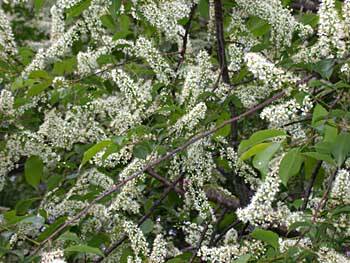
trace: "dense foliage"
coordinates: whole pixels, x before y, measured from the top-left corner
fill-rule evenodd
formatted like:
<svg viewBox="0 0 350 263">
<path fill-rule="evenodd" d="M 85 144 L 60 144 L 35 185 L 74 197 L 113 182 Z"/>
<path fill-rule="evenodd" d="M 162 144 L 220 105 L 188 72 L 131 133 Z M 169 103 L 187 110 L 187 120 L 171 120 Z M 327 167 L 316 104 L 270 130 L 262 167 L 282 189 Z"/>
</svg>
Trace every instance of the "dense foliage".
<svg viewBox="0 0 350 263">
<path fill-rule="evenodd" d="M 0 262 L 94 262 L 149 263 L 210 262 L 214 263 L 249 262 L 350 262 L 350 108 L 350 1 L 328 0 L 314 1 L 264 0 L 2 0 L 0 7 Z"/>
</svg>

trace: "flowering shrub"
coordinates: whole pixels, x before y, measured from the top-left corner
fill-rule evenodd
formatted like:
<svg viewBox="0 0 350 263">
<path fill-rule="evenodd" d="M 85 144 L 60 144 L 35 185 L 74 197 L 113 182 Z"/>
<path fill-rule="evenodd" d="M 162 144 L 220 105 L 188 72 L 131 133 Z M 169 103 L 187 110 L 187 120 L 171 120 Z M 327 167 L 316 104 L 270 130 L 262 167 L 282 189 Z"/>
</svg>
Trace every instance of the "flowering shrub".
<svg viewBox="0 0 350 263">
<path fill-rule="evenodd" d="M 350 262 L 350 83 L 350 1 L 328 0 L 315 1 L 243 0 L 123 0 L 0 0 L 0 247 L 0 262 L 119 262 L 124 263 L 233 262 Z"/>
</svg>

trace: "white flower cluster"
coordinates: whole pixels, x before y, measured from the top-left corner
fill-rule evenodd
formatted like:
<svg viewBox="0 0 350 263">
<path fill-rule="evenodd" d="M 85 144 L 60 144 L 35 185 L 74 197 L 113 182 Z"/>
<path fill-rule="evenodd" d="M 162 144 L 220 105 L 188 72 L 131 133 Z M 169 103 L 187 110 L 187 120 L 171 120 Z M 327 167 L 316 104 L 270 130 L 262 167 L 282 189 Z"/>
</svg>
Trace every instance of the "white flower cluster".
<svg viewBox="0 0 350 263">
<path fill-rule="evenodd" d="M 234 94 L 239 98 L 244 107 L 248 109 L 253 107 L 257 105 L 258 104 L 260 100 L 265 99 L 271 92 L 271 87 L 267 85 L 259 85 L 258 83 L 254 83 L 251 85 L 242 85 L 238 87 L 234 90 Z"/>
<path fill-rule="evenodd" d="M 350 179 L 350 174 L 348 170 L 344 169 L 340 169 L 337 173 L 335 180 L 332 187 L 331 194 L 332 199 L 335 204 L 348 205 L 350 204 L 350 183 L 349 185 Z"/>
<path fill-rule="evenodd" d="M 78 38 L 78 33 L 81 28 L 80 22 L 72 26 L 68 31 L 63 34 L 56 40 L 52 44 L 47 50 L 40 49 L 32 61 L 25 69 L 22 76 L 26 76 L 32 71 L 37 70 L 41 70 L 45 68 L 47 64 L 52 62 L 58 58 L 64 55 L 70 49 L 73 44 Z"/>
<path fill-rule="evenodd" d="M 342 255 L 336 252 L 334 249 L 326 247 L 321 247 L 319 251 L 317 253 L 319 262 L 326 263 L 350 263 L 350 259 L 349 259 Z"/>
<path fill-rule="evenodd" d="M 151 41 L 143 37 L 139 37 L 133 46 L 125 48 L 125 51 L 137 57 L 144 58 L 152 69 L 156 74 L 158 80 L 166 85 L 170 83 L 170 79 L 174 76 L 174 72 L 160 53 L 153 45 Z"/>
<path fill-rule="evenodd" d="M 135 255 L 134 260 L 133 262 L 138 263 L 142 263 L 142 256 L 147 256 L 149 255 L 149 251 L 148 244 L 145 237 L 139 227 L 132 222 L 130 221 L 124 221 L 123 226 L 125 232 L 129 237 L 130 243 L 131 241 L 131 246 Z"/>
<path fill-rule="evenodd" d="M 72 7 L 82 1 L 83 0 L 57 0 L 57 3 L 56 4 L 58 8 L 62 9 L 62 10 L 71 8 Z"/>
<path fill-rule="evenodd" d="M 204 238 L 201 239 L 203 231 L 204 231 L 204 226 L 193 222 L 185 221 L 181 226 L 182 229 L 185 234 L 185 241 L 189 244 L 194 247 L 198 246 L 200 240 L 202 240 L 202 244 L 205 245 L 209 245 L 209 241 L 212 233 L 213 228 L 212 225 L 208 225 L 208 229 L 206 233 L 205 234 Z"/>
<path fill-rule="evenodd" d="M 128 182 L 122 187 L 120 192 L 112 201 L 108 209 L 111 211 L 117 211 L 121 210 L 123 211 L 127 211 L 134 214 L 138 214 L 141 206 L 140 203 L 143 197 L 142 192 L 143 188 L 138 185 L 145 180 L 145 176 L 140 176 Z M 150 161 L 152 157 L 149 157 L 145 160 L 136 158 L 132 160 L 132 162 L 126 166 L 123 170 L 119 175 L 119 181 L 123 180 L 137 172 L 138 172 Z"/>
<path fill-rule="evenodd" d="M 59 248 L 59 250 L 47 252 L 42 253 L 41 258 L 41 263 L 65 263 L 63 250 L 60 250 Z"/>
<path fill-rule="evenodd" d="M 345 55 L 347 48 L 349 44 L 346 40 L 349 36 L 349 24 L 346 23 L 349 21 L 348 15 L 349 13 L 349 4 L 347 0 L 343 5 L 343 13 L 344 21 L 338 14 L 338 12 L 335 6 L 335 0 L 322 0 L 320 4 L 318 12 L 319 18 L 319 25 L 317 30 L 318 40 L 316 43 L 309 48 L 303 48 L 299 53 L 295 55 L 295 60 L 300 61 L 315 62 L 322 58 L 327 58 L 342 57 Z"/>
<path fill-rule="evenodd" d="M 144 17 L 149 23 L 157 28 L 160 32 L 164 33 L 167 39 L 172 40 L 178 41 L 181 39 L 179 37 L 184 35 L 185 31 L 183 27 L 178 24 L 178 19 L 179 20 L 188 16 L 190 12 L 192 4 L 187 1 L 183 0 L 156 1 L 149 0 L 151 1 L 140 2 L 137 7 Z"/>
<path fill-rule="evenodd" d="M 83 12 L 83 18 L 85 25 L 90 33 L 91 36 L 93 40 L 100 41 L 102 36 L 106 35 L 107 32 L 103 26 L 102 22 L 100 18 L 103 14 L 108 14 L 108 7 L 111 5 L 112 1 L 108 0 L 91 0 L 91 2 L 88 9 Z"/>
<path fill-rule="evenodd" d="M 293 239 L 289 239 L 279 238 L 279 243 L 280 249 L 282 253 L 286 252 L 290 247 L 296 247 L 300 249 L 306 249 L 312 247 L 312 243 L 310 239 L 311 238 L 305 237 L 303 238 Z"/>
<path fill-rule="evenodd" d="M 199 95 L 207 91 L 212 91 L 213 87 L 212 87 L 217 77 L 217 73 L 213 72 L 212 67 L 212 63 L 209 61 L 210 57 L 206 51 L 200 51 L 194 60 L 194 63 L 191 63 L 184 68 L 182 74 L 184 75 L 185 79 L 182 90 L 180 96 L 179 101 L 182 106 L 186 102 L 190 105 L 194 106 L 197 102 Z"/>
<path fill-rule="evenodd" d="M 269 169 L 270 169 L 265 179 L 265 180 L 257 190 L 255 194 L 252 198 L 250 203 L 247 207 L 243 208 L 239 208 L 237 211 L 237 215 L 240 220 L 244 222 L 248 222 L 248 221 L 254 225 L 261 225 L 262 227 L 266 227 L 271 224 L 275 226 L 281 225 L 288 226 L 293 223 L 301 219 L 300 213 L 296 212 L 291 212 L 285 204 L 279 203 L 277 204 L 277 208 L 272 207 L 277 195 L 280 190 L 280 180 L 278 172 L 280 162 L 283 156 L 279 156 L 271 161 Z"/>
<path fill-rule="evenodd" d="M 161 263 L 165 262 L 165 258 L 167 254 L 167 250 L 166 246 L 167 244 L 162 234 L 158 234 L 155 239 L 154 239 L 152 252 L 150 256 L 149 261 L 151 263 Z"/>
<path fill-rule="evenodd" d="M 67 111 L 64 117 L 55 110 L 48 111 L 45 115 L 44 123 L 40 127 L 38 131 L 39 135 L 48 140 L 53 147 L 57 147 L 65 149 L 71 149 L 74 143 L 80 142 L 84 143 L 93 142 L 105 139 L 105 135 L 103 130 L 99 127 L 99 123 L 94 120 L 93 116 L 89 115 L 86 110 L 81 107 L 74 107 L 71 111 Z"/>
<path fill-rule="evenodd" d="M 271 88 L 270 92 L 284 88 L 290 88 L 299 80 L 293 74 L 278 67 L 274 63 L 270 62 L 263 56 L 257 53 L 250 52 L 245 55 L 245 60 L 247 64 L 248 69 L 253 73 L 255 77 Z"/>
<path fill-rule="evenodd" d="M 269 127 L 275 129 L 283 129 L 291 134 L 293 138 L 297 140 L 301 140 L 306 138 L 306 132 L 302 129 L 302 125 L 297 121 L 301 119 L 300 117 L 305 117 L 312 108 L 313 104 L 310 97 L 306 96 L 303 101 L 303 105 L 301 105 L 294 99 L 289 100 L 278 104 L 269 106 L 263 109 L 260 115 L 261 118 L 269 121 Z"/>
<path fill-rule="evenodd" d="M 65 25 L 63 9 L 58 7 L 55 5 L 53 5 L 50 10 L 51 16 L 51 26 L 50 39 L 52 42 L 58 40 L 64 32 L 65 30 Z"/>
<path fill-rule="evenodd" d="M 1 45 L 5 52 L 5 58 L 9 53 L 9 55 L 13 55 L 17 54 L 17 46 L 15 40 L 10 23 L 10 20 L 5 13 L 1 7 L 0 8 L 0 47 Z M 3 52 L 0 53 L 1 54 L 3 54 Z"/>
<path fill-rule="evenodd" d="M 192 135 L 194 131 L 194 129 L 200 122 L 202 120 L 206 117 L 205 116 L 207 108 L 206 104 L 204 102 L 200 102 L 194 107 L 186 114 L 181 117 L 169 130 L 173 130 L 178 134 L 184 131 L 185 131 L 188 136 Z"/>
<path fill-rule="evenodd" d="M 229 62 L 228 69 L 232 71 L 238 71 L 241 67 L 242 62 L 243 64 L 245 54 L 251 49 L 251 47 L 259 43 L 254 37 L 247 27 L 245 21 L 247 17 L 247 13 L 245 13 L 242 9 L 234 8 L 233 7 L 231 15 L 231 21 L 228 29 L 230 33 L 230 41 L 231 43 L 228 48 Z"/>
<path fill-rule="evenodd" d="M 127 103 L 132 110 L 145 110 L 145 104 L 151 100 L 150 87 L 146 85 L 142 85 L 142 83 L 135 83 L 130 77 L 127 73 L 120 69 L 114 69 L 109 73 L 111 78 L 116 84 L 118 86 L 125 97 Z"/>
<path fill-rule="evenodd" d="M 215 218 L 212 208 L 209 203 L 206 196 L 204 189 L 203 190 L 204 185 L 212 179 L 212 173 L 215 166 L 211 152 L 206 150 L 207 145 L 205 141 L 200 141 L 190 146 L 187 150 L 188 157 L 183 161 L 184 165 L 185 177 L 186 183 L 185 187 L 186 191 L 185 196 L 185 204 L 189 210 L 189 208 L 193 208 L 199 212 L 199 216 L 204 219 L 210 218 L 211 219 Z"/>
<path fill-rule="evenodd" d="M 208 246 L 204 245 L 203 245 L 200 250 L 198 254 L 199 257 L 203 260 L 210 262 L 225 263 L 232 262 L 232 260 L 243 254 L 240 250 L 239 245 L 222 246 L 218 247 L 209 248 Z"/>
<path fill-rule="evenodd" d="M 203 260 L 211 262 L 224 263 L 228 263 L 233 261 L 233 259 L 237 259 L 240 256 L 250 253 L 257 259 L 265 253 L 266 251 L 264 244 L 262 241 L 253 239 L 252 241 L 244 240 L 243 244 L 240 245 L 239 243 L 230 245 L 224 245 L 222 246 L 209 248 L 206 245 L 202 246 L 198 254 L 201 258 Z"/>
<path fill-rule="evenodd" d="M 231 147 L 227 147 L 226 150 L 221 151 L 221 158 L 222 158 L 226 157 L 229 162 L 229 166 L 234 170 L 235 174 L 236 174 L 244 179 L 245 183 L 247 183 L 250 185 L 251 189 L 255 190 L 260 186 L 261 182 L 261 180 L 259 179 L 257 174 L 252 167 L 245 163 L 245 162 L 241 161 L 238 155 L 235 150 Z"/>
<path fill-rule="evenodd" d="M 0 113 L 6 116 L 11 116 L 13 113 L 14 98 L 12 92 L 8 90 L 4 89 L 0 91 Z"/>
<path fill-rule="evenodd" d="M 350 67 L 349 63 L 345 63 L 341 66 L 340 71 L 345 77 L 347 81 L 348 80 L 349 82 L 350 78 Z"/>
<path fill-rule="evenodd" d="M 271 39 L 275 44 L 277 49 L 290 46 L 293 32 L 299 31 L 301 36 L 309 35 L 312 31 L 312 28 L 310 26 L 304 25 L 296 21 L 294 17 L 291 15 L 291 11 L 283 7 L 280 0 L 258 1 L 260 0 L 237 0 L 236 2 L 243 10 L 249 14 L 257 16 L 266 21 L 271 25 Z"/>
</svg>

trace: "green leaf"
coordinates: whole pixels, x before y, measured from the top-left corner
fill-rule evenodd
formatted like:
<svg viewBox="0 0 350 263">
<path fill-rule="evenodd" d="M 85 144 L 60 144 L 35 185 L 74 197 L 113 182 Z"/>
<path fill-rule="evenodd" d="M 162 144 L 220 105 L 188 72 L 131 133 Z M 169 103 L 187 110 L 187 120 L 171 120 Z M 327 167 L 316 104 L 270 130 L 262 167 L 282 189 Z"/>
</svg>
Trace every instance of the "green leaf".
<svg viewBox="0 0 350 263">
<path fill-rule="evenodd" d="M 331 142 L 335 140 L 338 134 L 338 129 L 335 127 L 328 125 L 326 125 L 325 128 L 325 132 L 324 139 L 323 141 L 327 142 L 327 141 Z"/>
<path fill-rule="evenodd" d="M 110 12 L 113 18 L 115 19 L 117 16 L 119 10 L 121 6 L 121 0 L 112 0 L 112 3 L 110 7 Z"/>
<path fill-rule="evenodd" d="M 294 176 L 299 173 L 299 171 L 303 162 L 303 159 L 301 154 L 300 153 L 298 148 L 294 148 L 287 153 L 282 160 L 280 164 L 279 173 L 279 175 L 281 179 L 283 184 L 286 186 L 290 177 Z"/>
<path fill-rule="evenodd" d="M 256 229 L 252 232 L 252 237 L 256 239 L 260 240 L 270 245 L 276 250 L 278 250 L 279 246 L 279 241 L 278 243 L 279 236 L 275 233 L 271 231 L 267 230 L 259 229 L 260 228 Z"/>
<path fill-rule="evenodd" d="M 319 104 L 317 104 L 314 109 L 314 110 L 312 118 L 312 124 L 314 127 L 318 126 L 323 123 L 323 120 L 328 116 L 328 112 L 324 107 Z"/>
<path fill-rule="evenodd" d="M 12 210 L 10 211 L 9 211 L 5 213 L 4 213 L 3 217 L 8 225 L 13 225 L 22 220 L 29 217 L 28 215 L 24 216 L 18 216 L 16 215 L 16 211 Z"/>
<path fill-rule="evenodd" d="M 38 95 L 48 88 L 51 84 L 51 81 L 46 81 L 38 84 L 36 84 L 29 88 L 27 92 L 27 96 L 30 97 Z"/>
<path fill-rule="evenodd" d="M 33 79 L 48 79 L 49 77 L 48 73 L 46 71 L 42 70 L 38 70 L 30 72 L 29 76 L 28 77 L 28 78 Z"/>
<path fill-rule="evenodd" d="M 318 73 L 325 79 L 329 79 L 333 72 L 334 67 L 334 63 L 335 63 L 333 59 L 324 59 L 312 65 L 312 69 Z"/>
<path fill-rule="evenodd" d="M 34 2 L 35 12 L 38 13 L 45 2 L 45 0 L 34 0 Z"/>
<path fill-rule="evenodd" d="M 283 136 L 287 136 L 287 135 L 284 131 L 278 130 L 262 130 L 257 132 L 256 132 L 248 139 L 241 142 L 238 148 L 238 153 L 240 154 L 245 151 L 249 148 L 257 144 L 270 139 L 277 137 Z"/>
<path fill-rule="evenodd" d="M 260 171 L 263 178 L 265 177 L 268 169 L 269 163 L 274 154 L 277 152 L 281 145 L 278 143 L 274 143 L 270 145 L 266 148 L 266 149 L 260 152 L 256 155 L 255 156 L 253 160 L 253 166 Z"/>
<path fill-rule="evenodd" d="M 112 16 L 107 14 L 100 17 L 100 18 L 103 25 L 107 28 L 113 30 L 115 29 L 115 24 Z"/>
<path fill-rule="evenodd" d="M 81 1 L 69 9 L 67 11 L 67 19 L 70 19 L 74 17 L 78 16 L 85 10 L 90 6 L 91 0 L 83 0 Z"/>
<path fill-rule="evenodd" d="M 350 214 L 350 206 L 342 206 L 344 207 L 339 207 L 333 210 L 332 212 L 332 216 L 337 216 L 335 215 L 346 213 L 346 214 Z"/>
<path fill-rule="evenodd" d="M 348 133 L 342 133 L 340 134 L 339 134 L 332 145 L 333 145 L 331 151 L 331 152 L 335 159 L 338 166 L 340 168 L 347 156 L 349 156 L 350 152 L 350 134 Z"/>
<path fill-rule="evenodd" d="M 133 149 L 133 155 L 137 158 L 142 159 L 146 159 L 148 155 L 149 154 L 150 154 L 152 150 L 148 142 L 146 140 L 135 145 Z"/>
<path fill-rule="evenodd" d="M 40 235 L 38 236 L 36 241 L 38 242 L 42 242 L 43 241 L 48 237 L 60 226 L 67 220 L 67 219 L 66 215 L 65 217 L 61 217 L 59 218 L 47 227 L 44 231 L 45 232 L 40 233 Z"/>
<path fill-rule="evenodd" d="M 321 160 L 326 162 L 332 165 L 335 165 L 335 163 L 331 156 L 328 154 L 324 154 L 317 152 L 305 152 L 301 154 L 307 156 L 308 156 L 313 158 L 317 160 Z"/>
<path fill-rule="evenodd" d="M 70 252 L 78 252 L 89 253 L 98 255 L 102 257 L 104 257 L 104 255 L 100 249 L 98 248 L 93 247 L 86 245 L 73 245 L 75 246 L 71 246 L 65 249 L 65 251 Z"/>
<path fill-rule="evenodd" d="M 244 263 L 248 262 L 252 255 L 250 254 L 245 254 L 247 255 L 243 255 L 241 256 L 237 259 L 232 262 L 234 263 Z"/>
<path fill-rule="evenodd" d="M 110 144 L 106 150 L 101 159 L 103 160 L 101 161 L 105 161 L 108 157 L 110 155 L 113 153 L 118 152 L 121 148 L 121 146 L 117 144 L 113 143 L 111 144 Z"/>
<path fill-rule="evenodd" d="M 268 166 L 269 162 L 275 153 L 279 150 L 280 146 L 280 144 L 278 143 L 274 143 L 270 145 L 267 148 L 260 152 L 254 157 L 253 162 L 253 166 L 260 171 L 263 177 L 263 179 L 266 175 L 268 168 Z"/>
<path fill-rule="evenodd" d="M 204 0 L 200 0 L 198 4 L 198 8 L 199 12 L 202 17 L 207 18 L 209 17 L 209 6 L 208 1 Z"/>
<path fill-rule="evenodd" d="M 79 238 L 76 233 L 71 232 L 67 231 L 69 232 L 66 232 L 59 236 L 58 240 L 67 241 L 72 241 L 77 243 L 80 242 Z"/>
<path fill-rule="evenodd" d="M 80 165 L 79 170 L 83 166 L 93 157 L 99 152 L 105 148 L 105 147 L 109 146 L 112 142 L 111 140 L 105 140 L 96 144 L 87 150 L 84 154 L 83 159 Z"/>
<path fill-rule="evenodd" d="M 144 234 L 147 234 L 153 231 L 154 225 L 153 221 L 150 219 L 146 219 L 148 220 L 144 220 L 146 221 L 140 225 L 140 228 Z"/>
<path fill-rule="evenodd" d="M 264 20 L 259 18 L 259 17 L 251 16 L 248 22 L 248 28 L 254 36 L 259 37 L 263 36 L 264 35 L 270 30 L 270 25 Z"/>
<path fill-rule="evenodd" d="M 27 183 L 32 186 L 36 189 L 38 189 L 38 187 L 42 178 L 43 172 L 43 163 L 41 159 L 37 156 L 32 156 L 28 158 L 25 163 L 25 178 Z"/>
<path fill-rule="evenodd" d="M 41 200 L 41 198 L 39 198 L 35 197 L 37 198 L 32 198 L 20 200 L 15 207 L 17 216 L 18 215 L 24 215 L 32 205 L 35 202 L 39 200 Z"/>
<path fill-rule="evenodd" d="M 271 142 L 267 143 L 261 143 L 256 145 L 252 147 L 241 155 L 240 158 L 243 161 L 250 158 L 251 157 L 262 151 L 268 147 L 268 146 L 272 144 Z"/>
</svg>

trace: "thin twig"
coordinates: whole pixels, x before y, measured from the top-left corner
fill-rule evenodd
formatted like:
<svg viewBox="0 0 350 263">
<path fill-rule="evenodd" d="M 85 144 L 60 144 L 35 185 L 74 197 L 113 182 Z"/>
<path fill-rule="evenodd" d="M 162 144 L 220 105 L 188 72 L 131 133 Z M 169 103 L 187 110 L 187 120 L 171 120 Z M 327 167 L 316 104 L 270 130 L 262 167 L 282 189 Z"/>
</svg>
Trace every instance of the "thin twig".
<svg viewBox="0 0 350 263">
<path fill-rule="evenodd" d="M 309 199 L 311 192 L 313 186 L 318 173 L 322 165 L 322 160 L 319 160 L 316 165 L 311 175 L 309 182 L 305 191 L 304 197 L 304 201 L 302 206 L 301 209 L 303 211 L 306 209 Z"/>
<path fill-rule="evenodd" d="M 229 230 L 235 227 L 241 223 L 241 221 L 240 220 L 236 220 L 224 229 L 215 240 L 213 244 L 214 245 L 216 245 L 226 234 Z"/>
<path fill-rule="evenodd" d="M 184 196 L 185 192 L 185 191 L 175 186 L 170 182 L 163 177 L 158 174 L 152 169 L 148 169 L 147 172 L 149 175 L 158 180 L 164 185 L 168 186 L 169 187 L 173 186 L 173 190 L 177 193 L 182 196 Z"/>
<path fill-rule="evenodd" d="M 214 245 L 215 237 L 219 228 L 219 226 L 221 222 L 224 218 L 224 217 L 226 214 L 228 210 L 227 208 L 223 208 L 219 218 L 217 220 L 212 234 L 210 239 L 209 246 L 210 247 L 212 247 Z"/>
</svg>

